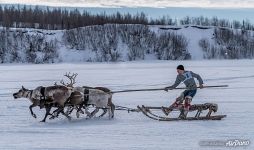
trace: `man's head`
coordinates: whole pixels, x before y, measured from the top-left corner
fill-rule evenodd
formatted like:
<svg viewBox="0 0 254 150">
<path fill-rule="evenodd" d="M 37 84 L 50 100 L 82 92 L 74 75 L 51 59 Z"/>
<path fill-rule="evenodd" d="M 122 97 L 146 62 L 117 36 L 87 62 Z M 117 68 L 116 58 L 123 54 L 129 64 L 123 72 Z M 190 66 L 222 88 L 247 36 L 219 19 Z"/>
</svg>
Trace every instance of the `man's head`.
<svg viewBox="0 0 254 150">
<path fill-rule="evenodd" d="M 176 69 L 177 69 L 177 73 L 181 75 L 182 74 L 184 73 L 184 66 L 182 65 L 178 65 Z"/>
</svg>

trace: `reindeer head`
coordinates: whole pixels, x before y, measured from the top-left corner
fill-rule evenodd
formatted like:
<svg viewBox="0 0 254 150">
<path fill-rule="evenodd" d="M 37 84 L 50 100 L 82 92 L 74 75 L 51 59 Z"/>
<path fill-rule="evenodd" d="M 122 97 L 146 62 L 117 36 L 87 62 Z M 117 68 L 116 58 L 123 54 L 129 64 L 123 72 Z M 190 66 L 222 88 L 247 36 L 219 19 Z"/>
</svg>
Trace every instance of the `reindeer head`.
<svg viewBox="0 0 254 150">
<path fill-rule="evenodd" d="M 25 97 L 28 95 L 29 92 L 30 91 L 22 86 L 22 88 L 17 92 L 13 94 L 13 96 L 15 99 Z"/>
</svg>

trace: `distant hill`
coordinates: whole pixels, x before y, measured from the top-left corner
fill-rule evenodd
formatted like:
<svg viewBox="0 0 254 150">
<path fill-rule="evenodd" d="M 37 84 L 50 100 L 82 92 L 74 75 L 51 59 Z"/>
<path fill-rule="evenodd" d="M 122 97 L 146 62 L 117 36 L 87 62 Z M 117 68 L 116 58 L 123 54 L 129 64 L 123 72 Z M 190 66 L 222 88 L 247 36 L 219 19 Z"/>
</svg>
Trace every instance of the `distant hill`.
<svg viewBox="0 0 254 150">
<path fill-rule="evenodd" d="M 190 59 L 194 60 L 207 59 L 241 59 L 254 57 L 254 31 L 209 26 L 204 26 L 184 25 L 180 26 L 160 25 L 120 24 L 106 24 L 100 25 L 90 26 L 68 30 L 51 30 L 15 28 L 0 28 L 0 63 L 46 63 L 69 62 L 110 62 L 142 60 L 181 60 Z"/>
</svg>

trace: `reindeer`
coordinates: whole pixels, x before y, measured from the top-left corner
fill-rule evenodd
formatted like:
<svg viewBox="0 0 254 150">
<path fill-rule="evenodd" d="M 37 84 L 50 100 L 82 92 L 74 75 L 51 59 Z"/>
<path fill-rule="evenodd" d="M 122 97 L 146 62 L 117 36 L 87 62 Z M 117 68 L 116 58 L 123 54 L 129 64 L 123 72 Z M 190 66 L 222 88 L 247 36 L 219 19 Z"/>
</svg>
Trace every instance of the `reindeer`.
<svg viewBox="0 0 254 150">
<path fill-rule="evenodd" d="M 66 102 L 65 101 L 64 106 L 68 106 L 68 108 L 66 112 L 67 115 L 71 114 L 71 113 L 75 107 L 77 110 L 76 115 L 78 119 L 79 117 L 79 112 L 84 113 L 81 108 L 83 107 L 84 100 L 84 96 L 83 93 L 76 91 L 73 90 L 73 86 L 76 82 L 75 80 L 78 74 L 76 73 L 74 73 L 71 75 L 70 71 L 67 75 L 67 72 L 64 76 L 68 78 L 70 81 L 70 83 L 65 83 L 62 79 L 60 82 L 62 85 L 71 89 L 72 89 L 72 92 L 70 96 Z M 50 118 L 52 119 L 58 116 L 60 112 L 59 111 L 58 113 L 56 109 L 53 113 L 54 115 Z M 54 86 L 58 86 L 59 85 L 55 82 Z"/>
<path fill-rule="evenodd" d="M 100 90 L 108 94 L 109 96 L 108 100 L 108 104 L 107 104 L 110 110 L 109 114 L 110 112 L 112 116 L 111 116 L 113 119 L 114 115 L 115 105 L 113 104 L 112 99 L 112 94 L 111 90 L 105 87 L 96 87 L 82 86 L 82 87 L 84 90 L 85 92 L 85 89 L 95 89 Z M 103 113 L 98 117 L 101 117 L 103 116 L 107 113 L 108 109 L 106 108 L 101 108 L 103 109 Z"/>
<path fill-rule="evenodd" d="M 108 114 L 109 112 L 109 118 L 113 118 L 114 116 L 115 105 L 112 102 L 112 95 L 101 90 L 93 88 L 92 88 L 74 87 L 74 91 L 78 91 L 79 92 L 84 93 L 84 100 L 83 107 L 84 107 L 86 111 L 85 111 L 87 115 L 91 118 L 100 110 L 98 109 L 103 109 L 103 113 L 98 117 L 100 117 L 104 116 L 107 112 L 108 108 L 109 109 Z M 96 106 L 95 107 L 95 110 L 91 113 L 88 112 L 87 107 L 87 106 L 92 105 Z"/>
<path fill-rule="evenodd" d="M 73 92 L 74 91 L 69 99 L 66 104 L 73 105 L 71 106 L 73 107 L 68 109 L 68 114 L 70 114 L 75 106 L 79 106 L 76 114 L 78 118 L 79 115 L 78 114 L 81 110 L 82 107 L 85 108 L 85 112 L 90 118 L 94 116 L 99 110 L 100 108 L 103 109 L 103 113 L 98 117 L 101 117 L 106 114 L 108 109 L 110 110 L 109 113 L 109 118 L 113 118 L 114 116 L 115 105 L 112 102 L 112 95 L 111 91 L 107 88 L 103 87 L 96 87 L 94 88 L 85 86 L 81 87 L 74 87 L 72 86 L 76 83 L 75 80 L 76 76 L 77 78 L 77 74 L 70 75 L 70 72 L 69 74 L 63 75 L 68 78 L 71 82 L 66 84 L 63 80 L 60 83 L 65 86 L 73 88 Z M 91 114 L 88 110 L 87 107 L 88 105 L 92 105 L 96 106 L 96 108 Z"/>
<path fill-rule="evenodd" d="M 82 112 L 82 107 L 85 107 L 86 113 L 89 117 L 93 117 L 99 110 L 99 108 L 104 108 L 104 113 L 100 116 L 103 116 L 107 111 L 107 109 L 110 109 L 109 114 L 110 118 L 113 118 L 115 106 L 112 102 L 112 95 L 109 89 L 101 87 L 93 88 L 88 90 L 84 87 L 72 87 L 75 83 L 76 74 L 71 75 L 66 73 L 67 74 L 63 76 L 65 76 L 71 80 L 71 82 L 67 84 L 64 83 L 62 79 L 61 83 L 64 85 L 57 85 L 55 82 L 55 86 L 44 87 L 40 86 L 33 90 L 29 90 L 23 87 L 16 93 L 13 94 L 15 99 L 20 98 L 28 98 L 32 103 L 29 108 L 32 116 L 36 119 L 36 115 L 33 112 L 32 108 L 38 106 L 46 109 L 46 113 L 44 119 L 40 122 L 45 122 L 48 115 L 53 116 L 49 119 L 52 119 L 56 117 L 61 113 L 69 119 L 71 118 L 63 111 L 65 106 L 73 106 L 73 108 L 79 106 L 77 110 L 77 118 L 79 112 Z M 87 111 L 87 105 L 95 105 L 96 109 L 91 113 Z M 59 108 L 55 110 L 52 115 L 50 111 L 53 106 Z M 85 90 L 89 92 L 89 94 L 85 94 Z M 89 98 L 89 101 L 85 99 L 85 97 Z"/>
<path fill-rule="evenodd" d="M 33 112 L 32 108 L 36 106 L 40 106 L 41 108 L 45 107 L 46 111 L 46 113 L 44 119 L 40 122 L 45 122 L 48 115 L 52 115 L 50 113 L 51 108 L 54 106 L 54 107 L 58 107 L 57 112 L 64 114 L 69 120 L 71 118 L 63 112 L 64 105 L 67 100 L 70 96 L 72 91 L 68 87 L 57 85 L 58 86 L 54 86 L 44 87 L 40 86 L 33 90 L 29 90 L 23 87 L 17 92 L 13 94 L 13 96 L 15 99 L 20 98 L 27 98 L 33 103 L 29 107 L 31 114 L 35 119 L 36 117 L 36 116 Z"/>
</svg>

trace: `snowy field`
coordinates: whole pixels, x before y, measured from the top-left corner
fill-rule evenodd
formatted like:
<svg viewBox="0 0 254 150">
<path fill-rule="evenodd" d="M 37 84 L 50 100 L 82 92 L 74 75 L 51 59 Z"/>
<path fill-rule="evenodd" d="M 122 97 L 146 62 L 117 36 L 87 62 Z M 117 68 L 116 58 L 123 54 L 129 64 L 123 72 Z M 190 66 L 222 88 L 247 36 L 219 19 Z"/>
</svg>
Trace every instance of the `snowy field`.
<svg viewBox="0 0 254 150">
<path fill-rule="evenodd" d="M 231 149 L 230 147 L 206 147 L 198 145 L 200 141 L 224 141 L 236 139 L 254 141 L 254 132 L 253 128 L 254 120 L 254 99 L 254 60 L 241 60 L 219 61 L 163 61 L 141 62 L 134 62 L 111 64 L 90 63 L 78 64 L 60 64 L 26 65 L 16 64 L 0 65 L 0 123 L 0 150 L 10 149 L 27 150 L 43 150 L 47 149 L 54 150 L 87 150 L 127 150 L 131 149 L 144 150 L 195 149 Z M 106 117 L 86 120 L 84 115 L 78 120 L 73 113 L 71 122 L 62 116 L 53 120 L 49 120 L 45 123 L 40 123 L 45 111 L 38 108 L 34 108 L 34 112 L 38 115 L 36 120 L 30 114 L 29 108 L 30 102 L 25 99 L 20 99 L 14 100 L 12 94 L 18 91 L 23 84 L 26 88 L 33 89 L 40 85 L 46 86 L 53 85 L 55 81 L 59 82 L 63 77 L 66 72 L 74 72 L 78 73 L 77 81 L 76 85 L 101 86 L 107 87 L 114 91 L 116 90 L 164 87 L 173 84 L 176 76 L 176 65 L 181 64 L 186 65 L 186 69 L 200 74 L 203 78 L 206 85 L 228 84 L 230 88 L 205 89 L 199 90 L 192 103 L 202 103 L 211 102 L 216 103 L 220 106 L 217 114 L 227 114 L 226 118 L 220 121 L 194 121 L 160 122 L 151 120 L 140 113 L 134 112 L 130 113 L 123 111 L 116 111 L 114 120 L 110 120 Z M 168 106 L 180 94 L 181 90 L 175 90 L 167 92 L 163 91 L 149 92 L 143 92 L 121 93 L 113 95 L 113 102 L 118 105 L 134 108 L 138 105 L 163 106 Z M 253 142 L 248 147 L 236 147 L 232 149 L 254 149 Z"/>
</svg>

